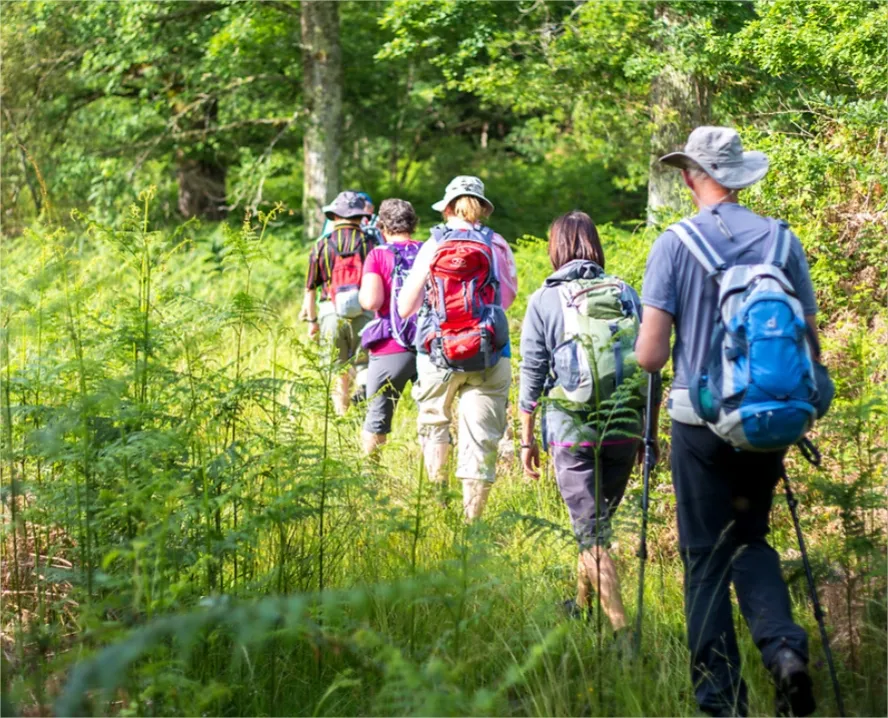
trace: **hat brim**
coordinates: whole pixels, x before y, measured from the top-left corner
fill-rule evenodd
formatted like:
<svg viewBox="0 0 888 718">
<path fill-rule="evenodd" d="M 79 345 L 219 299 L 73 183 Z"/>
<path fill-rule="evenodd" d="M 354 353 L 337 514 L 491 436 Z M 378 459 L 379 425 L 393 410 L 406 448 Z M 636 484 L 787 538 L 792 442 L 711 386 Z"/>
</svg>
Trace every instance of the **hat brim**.
<svg viewBox="0 0 888 718">
<path fill-rule="evenodd" d="M 322 210 L 324 214 L 328 219 L 333 220 L 336 216 L 348 219 L 356 217 L 368 217 L 372 216 L 371 213 L 362 210 L 346 209 L 338 209 L 332 204 L 323 207 Z"/>
<path fill-rule="evenodd" d="M 451 195 L 447 195 L 441 200 L 432 205 L 432 209 L 438 212 L 443 212 L 446 207 L 454 200 L 462 196 L 472 196 L 477 198 L 489 207 L 491 213 L 494 211 L 495 207 L 492 202 L 481 194 L 465 191 L 461 191 Z"/>
<path fill-rule="evenodd" d="M 701 169 L 722 186 L 729 189 L 743 189 L 761 181 L 769 170 L 769 160 L 764 153 L 756 151 L 748 151 L 743 153 L 742 163 L 736 165 L 715 167 L 708 163 L 695 158 L 683 152 L 673 152 L 662 157 L 658 160 L 664 164 L 683 169 Z"/>
</svg>

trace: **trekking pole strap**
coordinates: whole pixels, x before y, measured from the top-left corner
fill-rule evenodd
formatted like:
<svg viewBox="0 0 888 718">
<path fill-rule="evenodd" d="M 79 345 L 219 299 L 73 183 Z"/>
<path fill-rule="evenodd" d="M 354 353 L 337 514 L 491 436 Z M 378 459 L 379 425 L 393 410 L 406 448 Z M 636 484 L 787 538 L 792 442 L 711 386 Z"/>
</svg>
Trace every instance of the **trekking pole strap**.
<svg viewBox="0 0 888 718">
<path fill-rule="evenodd" d="M 822 459 L 822 455 L 816 446 L 807 437 L 803 437 L 797 444 L 797 445 L 803 456 L 812 466 L 820 467 Z"/>
</svg>

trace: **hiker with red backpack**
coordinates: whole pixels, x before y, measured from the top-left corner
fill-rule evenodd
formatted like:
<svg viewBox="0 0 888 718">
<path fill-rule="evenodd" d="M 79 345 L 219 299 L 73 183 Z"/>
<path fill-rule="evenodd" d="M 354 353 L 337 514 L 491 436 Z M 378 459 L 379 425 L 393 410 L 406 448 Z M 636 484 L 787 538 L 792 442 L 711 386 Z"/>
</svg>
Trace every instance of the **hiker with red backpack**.
<svg viewBox="0 0 888 718">
<path fill-rule="evenodd" d="M 367 325 L 361 335 L 362 345 L 369 353 L 369 363 L 367 375 L 367 413 L 363 429 L 363 449 L 368 456 L 374 457 L 391 431 L 393 417 L 398 401 L 408 382 L 414 380 L 416 373 L 416 317 L 402 319 L 397 311 L 397 300 L 405 279 L 413 265 L 422 244 L 411 237 L 419 221 L 413 207 L 409 202 L 399 199 L 387 199 L 382 202 L 379 212 L 379 226 L 386 243 L 372 249 L 365 260 L 359 298 L 363 309 L 376 312 L 376 318 Z"/>
<path fill-rule="evenodd" d="M 462 482 L 464 515 L 469 522 L 480 517 L 495 479 L 497 447 L 506 430 L 508 397 L 511 380 L 509 332 L 504 310 L 514 301 L 517 289 L 517 272 L 512 252 L 504 239 L 482 223 L 495 209 L 485 196 L 483 183 L 477 177 L 458 176 L 447 185 L 444 198 L 432 206 L 446 221 L 432 229 L 430 239 L 423 245 L 399 295 L 397 306 L 402 318 L 417 314 L 417 382 L 412 393 L 419 407 L 418 430 L 429 480 L 444 483 L 451 442 L 450 429 L 454 401 L 459 400 L 458 451 L 456 475 Z"/>
<path fill-rule="evenodd" d="M 563 610 L 570 618 L 589 618 L 592 593 L 598 591 L 603 612 L 610 621 L 616 635 L 627 636 L 629 631 L 616 566 L 608 551 L 613 536 L 611 521 L 623 498 L 636 459 L 641 457 L 644 396 L 650 390 L 636 361 L 634 347 L 641 320 L 641 303 L 634 289 L 615 275 L 605 273 L 605 256 L 596 227 L 587 213 L 575 210 L 556 219 L 549 229 L 548 255 L 554 271 L 529 299 L 522 329 L 519 403 L 521 423 L 521 456 L 526 476 L 539 480 L 540 448 L 535 437 L 536 416 L 541 416 L 543 443 L 554 464 L 555 481 L 566 504 L 579 549 L 576 597 L 563 602 Z M 656 426 L 659 402 L 653 401 L 650 421 Z M 651 384 L 657 398 L 659 379 Z"/>
<path fill-rule="evenodd" d="M 330 350 L 343 373 L 334 380 L 332 395 L 334 410 L 344 416 L 349 406 L 351 385 L 358 368 L 367 364 L 367 359 L 360 346 L 360 332 L 372 318 L 372 314 L 364 310 L 360 303 L 359 294 L 364 260 L 374 245 L 361 226 L 361 221 L 370 215 L 366 201 L 358 192 L 344 191 L 322 210 L 333 223 L 332 231 L 317 240 L 310 254 L 305 297 L 300 319 L 309 323 L 309 336 L 314 339 L 319 337 Z M 320 302 L 317 296 L 318 289 L 321 293 Z"/>
</svg>

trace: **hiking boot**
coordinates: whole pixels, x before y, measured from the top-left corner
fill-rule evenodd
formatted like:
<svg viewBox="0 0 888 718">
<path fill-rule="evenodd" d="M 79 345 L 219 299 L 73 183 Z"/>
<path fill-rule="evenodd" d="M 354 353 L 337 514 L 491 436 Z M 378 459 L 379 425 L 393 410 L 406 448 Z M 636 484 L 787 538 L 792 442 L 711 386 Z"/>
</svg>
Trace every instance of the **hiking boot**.
<svg viewBox="0 0 888 718">
<path fill-rule="evenodd" d="M 563 616 L 569 619 L 576 620 L 588 620 L 590 613 L 589 611 L 578 604 L 575 599 L 571 598 L 566 600 L 559 604 L 559 608 Z"/>
<path fill-rule="evenodd" d="M 775 711 L 778 716 L 807 716 L 814 712 L 816 706 L 812 690 L 813 684 L 805 662 L 796 652 L 788 648 L 781 648 L 771 665 L 770 670 L 775 682 L 776 688 Z"/>
</svg>

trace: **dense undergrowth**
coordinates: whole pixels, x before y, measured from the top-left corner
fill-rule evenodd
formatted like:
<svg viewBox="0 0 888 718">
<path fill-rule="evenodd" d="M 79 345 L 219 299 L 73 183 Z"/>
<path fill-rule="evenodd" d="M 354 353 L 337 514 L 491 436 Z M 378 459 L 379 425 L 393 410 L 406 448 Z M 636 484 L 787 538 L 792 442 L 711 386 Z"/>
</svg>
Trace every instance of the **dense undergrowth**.
<svg viewBox="0 0 888 718">
<path fill-rule="evenodd" d="M 459 500 L 431 490 L 422 475 L 415 435 L 415 406 L 405 397 L 379 467 L 367 465 L 359 450 L 359 409 L 339 420 L 327 400 L 331 371 L 296 321 L 305 257 L 279 207 L 235 226 L 154 230 L 149 189 L 124 221 L 105 227 L 78 215 L 70 225 L 41 224 L 4 246 L 2 391 L 3 585 L 3 711 L 138 715 L 410 714 L 415 715 L 689 715 L 695 712 L 687 671 L 680 568 L 668 471 L 661 464 L 655 475 L 642 657 L 627 655 L 598 621 L 566 623 L 556 605 L 573 591 L 575 554 L 566 513 L 548 469 L 539 483 L 525 481 L 506 439 L 486 520 L 467 528 L 460 518 Z M 836 649 L 846 704 L 856 715 L 886 714 L 884 381 L 887 365 L 885 311 L 853 322 L 844 306 L 830 307 L 824 346 L 841 390 L 832 413 L 816 430 L 827 464 L 817 472 L 793 456 L 789 459 Z M 796 615 L 809 630 L 821 713 L 835 713 L 786 507 L 775 502 L 773 538 L 792 586 Z M 634 480 L 618 518 L 616 551 L 630 612 L 634 607 L 640 488 Z M 610 269 L 639 286 L 651 232 L 603 226 Z M 527 296 L 548 273 L 544 244 L 529 236 L 515 244 L 523 292 L 509 315 L 517 333 Z M 753 713 L 771 711 L 772 688 L 747 632 L 740 632 Z M 668 422 L 661 427 L 668 456 Z"/>
</svg>

